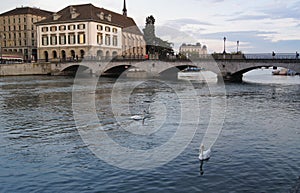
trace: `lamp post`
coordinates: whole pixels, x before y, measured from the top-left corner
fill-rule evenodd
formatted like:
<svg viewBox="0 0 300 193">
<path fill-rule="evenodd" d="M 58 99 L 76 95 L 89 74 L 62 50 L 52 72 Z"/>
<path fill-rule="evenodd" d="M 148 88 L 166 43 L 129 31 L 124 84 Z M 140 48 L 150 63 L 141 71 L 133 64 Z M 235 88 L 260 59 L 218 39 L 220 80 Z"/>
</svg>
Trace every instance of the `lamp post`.
<svg viewBox="0 0 300 193">
<path fill-rule="evenodd" d="M 225 44 L 226 40 L 226 37 L 223 38 L 224 42 L 224 49 L 223 54 L 226 54 L 226 48 Z"/>
<path fill-rule="evenodd" d="M 239 49 L 239 39 L 237 42 L 237 55 L 239 51 L 238 47 Z"/>
</svg>

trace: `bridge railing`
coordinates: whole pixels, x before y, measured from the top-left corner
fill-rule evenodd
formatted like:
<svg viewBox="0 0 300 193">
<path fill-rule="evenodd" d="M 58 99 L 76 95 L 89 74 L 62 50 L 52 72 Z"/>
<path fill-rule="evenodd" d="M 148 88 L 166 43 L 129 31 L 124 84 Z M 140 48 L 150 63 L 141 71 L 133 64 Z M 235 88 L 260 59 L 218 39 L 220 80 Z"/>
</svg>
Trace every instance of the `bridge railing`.
<svg viewBox="0 0 300 193">
<path fill-rule="evenodd" d="M 249 54 L 244 54 L 245 58 L 248 59 L 298 59 L 299 57 L 299 56 L 297 57 L 296 53 L 275 53 L 275 56 L 272 55 L 272 53 L 260 53 L 254 54 L 256 53 L 253 53 Z"/>
<path fill-rule="evenodd" d="M 210 60 L 213 58 L 216 60 L 234 60 L 232 61 L 239 60 L 267 60 L 265 61 L 272 60 L 292 60 L 295 62 L 300 61 L 300 58 L 297 57 L 296 54 L 290 53 L 276 53 L 274 57 L 271 53 L 252 53 L 250 54 L 237 55 L 231 54 L 226 54 L 224 58 L 222 54 L 215 54 L 202 56 L 198 58 L 185 58 L 175 57 L 156 59 L 151 59 L 152 60 L 156 60 L 168 62 L 188 62 L 200 60 Z M 101 58 L 97 57 L 89 57 L 81 58 L 77 60 L 71 59 L 73 60 L 65 59 L 67 60 L 55 59 L 50 60 L 47 62 L 53 63 L 63 63 L 78 62 L 87 61 L 118 62 L 137 62 L 149 60 L 150 59 L 145 59 L 144 57 L 136 57 L 134 58 L 130 57 L 126 57 L 119 56 L 115 57 L 105 57 Z M 46 62 L 45 60 L 39 60 L 39 62 Z"/>
</svg>

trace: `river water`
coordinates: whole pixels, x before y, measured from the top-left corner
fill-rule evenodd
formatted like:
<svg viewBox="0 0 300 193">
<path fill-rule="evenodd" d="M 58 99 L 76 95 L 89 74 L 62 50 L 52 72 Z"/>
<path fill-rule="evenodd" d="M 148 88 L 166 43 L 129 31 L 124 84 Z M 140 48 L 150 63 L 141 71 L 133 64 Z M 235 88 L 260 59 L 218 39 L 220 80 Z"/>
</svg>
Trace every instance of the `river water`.
<svg viewBox="0 0 300 193">
<path fill-rule="evenodd" d="M 273 77 L 267 70 L 257 71 L 246 74 L 244 83 L 226 84 L 225 98 L 227 104 L 223 128 L 212 148 L 212 158 L 203 165 L 203 174 L 200 173 L 200 164 L 198 159 L 199 147 L 210 119 L 212 98 L 219 96 L 212 95 L 205 84 L 192 83 L 201 106 L 199 117 L 200 121 L 191 141 L 186 148 L 170 161 L 149 169 L 125 169 L 101 159 L 101 155 L 96 155 L 91 146 L 83 138 L 79 127 L 75 122 L 72 100 L 73 84 L 74 79 L 69 77 L 28 76 L 22 77 L 0 77 L 0 121 L 0 192 L 206 192 L 225 192 L 288 192 L 295 184 L 300 172 L 300 120 L 300 77 Z M 82 93 L 83 98 L 88 99 L 94 96 L 96 113 L 101 123 L 101 132 L 106 133 L 118 143 L 128 148 L 140 150 L 148 150 L 161 146 L 174 136 L 182 115 L 178 95 L 174 92 L 174 88 L 185 93 L 191 92 L 183 86 L 185 81 L 162 81 L 149 80 L 137 86 L 131 93 L 128 102 L 130 114 L 113 112 L 111 105 L 111 91 L 115 83 L 116 79 L 101 78 L 98 82 L 95 92 Z M 146 120 L 143 126 L 140 121 L 129 120 L 126 116 L 140 113 L 144 108 L 148 108 L 152 117 Z M 191 105 L 185 112 L 189 118 L 193 116 L 195 106 Z M 126 157 L 127 163 L 134 163 L 138 157 Z M 136 130 L 123 130 L 122 124 L 130 128 L 138 126 Z M 223 86 L 214 84 L 209 86 L 221 90 Z M 125 84 L 137 83 L 137 80 L 127 80 Z M 188 120 L 182 128 L 193 126 Z M 159 118 L 161 114 L 165 114 L 164 121 Z M 103 146 L 109 153 L 110 146 Z M 165 152 L 159 152 L 163 158 Z M 118 156 L 110 158 L 118 160 Z"/>
</svg>

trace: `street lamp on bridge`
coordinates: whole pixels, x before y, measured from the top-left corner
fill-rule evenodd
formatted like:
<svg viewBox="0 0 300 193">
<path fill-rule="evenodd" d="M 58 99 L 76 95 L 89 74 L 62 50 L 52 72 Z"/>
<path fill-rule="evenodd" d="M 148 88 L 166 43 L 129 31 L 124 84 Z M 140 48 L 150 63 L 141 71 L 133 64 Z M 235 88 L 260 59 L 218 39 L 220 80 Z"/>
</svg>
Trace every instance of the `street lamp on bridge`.
<svg viewBox="0 0 300 193">
<path fill-rule="evenodd" d="M 237 55 L 239 51 L 239 39 L 237 42 Z"/>
<path fill-rule="evenodd" d="M 226 40 L 226 37 L 223 38 L 224 42 L 224 49 L 223 54 L 226 54 L 226 48 L 225 44 Z"/>
</svg>

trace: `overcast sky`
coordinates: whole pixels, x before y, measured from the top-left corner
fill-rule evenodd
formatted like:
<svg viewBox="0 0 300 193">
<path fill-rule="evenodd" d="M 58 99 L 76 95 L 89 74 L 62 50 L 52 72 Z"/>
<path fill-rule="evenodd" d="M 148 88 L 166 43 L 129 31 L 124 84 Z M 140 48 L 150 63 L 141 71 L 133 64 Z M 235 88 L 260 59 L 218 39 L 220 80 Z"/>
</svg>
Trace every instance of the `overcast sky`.
<svg viewBox="0 0 300 193">
<path fill-rule="evenodd" d="M 300 52 L 300 0 L 254 0 L 250 1 L 240 0 L 153 0 L 127 0 L 128 16 L 133 17 L 139 26 L 143 28 L 145 24 L 145 18 L 151 14 L 156 18 L 157 34 L 164 39 L 174 43 L 176 47 L 183 42 L 188 43 L 192 43 L 199 42 L 206 45 L 210 52 L 223 52 L 223 37 L 226 36 L 226 51 L 231 52 L 236 51 L 237 40 L 241 43 L 239 49 L 247 53 L 269 53 L 273 51 L 284 53 L 291 53 Z M 43 9 L 55 12 L 60 10 L 70 5 L 92 3 L 93 5 L 121 13 L 123 5 L 123 0 L 49 0 L 12 0 L 1 2 L 0 13 L 22 6 L 34 6 Z"/>
</svg>

